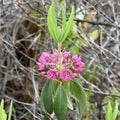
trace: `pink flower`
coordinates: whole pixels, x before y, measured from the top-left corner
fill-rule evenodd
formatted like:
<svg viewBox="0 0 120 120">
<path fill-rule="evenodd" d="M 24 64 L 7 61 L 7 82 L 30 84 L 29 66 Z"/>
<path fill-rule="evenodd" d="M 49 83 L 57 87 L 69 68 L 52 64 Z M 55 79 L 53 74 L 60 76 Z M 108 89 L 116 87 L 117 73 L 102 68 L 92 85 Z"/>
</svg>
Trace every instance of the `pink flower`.
<svg viewBox="0 0 120 120">
<path fill-rule="evenodd" d="M 79 61 L 76 65 L 75 71 L 76 69 L 76 73 L 81 73 L 83 70 L 84 63 L 80 61 L 80 63 Z"/>
<path fill-rule="evenodd" d="M 43 58 L 49 57 L 50 54 L 47 52 L 42 52 L 42 53 L 41 57 L 45 57 Z"/>
<path fill-rule="evenodd" d="M 73 74 L 71 70 L 69 69 L 64 69 L 60 71 L 60 79 L 64 80 L 62 81 L 67 81 L 72 78 L 73 78 Z"/>
<path fill-rule="evenodd" d="M 72 58 L 72 62 L 77 63 L 81 61 L 81 59 L 82 58 L 78 57 L 78 55 L 74 55 Z"/>
<path fill-rule="evenodd" d="M 81 61 L 83 60 L 79 60 L 76 62 L 76 66 L 83 67 L 84 65 L 85 64 Z"/>
<path fill-rule="evenodd" d="M 63 62 L 67 62 L 70 58 L 71 54 L 70 52 L 63 52 L 62 54 Z"/>
<path fill-rule="evenodd" d="M 83 69 L 84 63 L 83 63 L 81 58 L 79 57 L 77 56 L 79 55 L 76 55 L 72 57 L 72 62 L 75 63 L 75 67 L 76 73 L 79 73 L 83 71 Z"/>
<path fill-rule="evenodd" d="M 40 62 L 44 60 L 44 61 L 51 55 L 47 52 L 43 52 L 38 60 Z"/>
<path fill-rule="evenodd" d="M 72 74 L 74 75 L 74 78 L 78 78 L 78 74 L 76 73 Z"/>
<path fill-rule="evenodd" d="M 81 67 L 77 67 L 76 69 L 76 73 L 81 73 L 83 70 L 83 68 Z"/>
<path fill-rule="evenodd" d="M 55 51 L 54 53 L 50 55 L 51 61 L 53 63 L 57 63 L 57 53 Z"/>
<path fill-rule="evenodd" d="M 51 62 L 50 55 L 48 52 L 43 52 L 39 59 L 38 60 L 40 63 L 45 64 L 50 63 Z"/>
<path fill-rule="evenodd" d="M 61 54 L 60 60 L 61 58 L 61 63 L 59 66 L 58 57 L 58 51 L 55 51 L 55 52 L 51 54 L 47 52 L 43 52 L 42 54 L 38 60 L 39 63 L 38 66 L 39 64 L 40 76 L 48 77 L 46 78 L 50 79 L 55 80 L 59 78 L 64 81 L 67 81 L 71 79 L 72 78 L 77 78 L 79 73 L 81 73 L 83 70 L 84 63 L 83 63 L 81 58 L 77 55 L 74 55 L 71 59 L 71 53 L 69 52 L 63 52 L 59 53 Z M 71 68 L 74 72 L 74 74 L 71 70 Z M 59 67 L 60 65 L 60 69 Z"/>
<path fill-rule="evenodd" d="M 50 79 L 56 80 L 58 77 L 58 71 L 54 69 L 51 69 L 47 71 L 47 78 Z"/>
<path fill-rule="evenodd" d="M 40 75 L 41 76 L 45 76 L 46 72 L 40 72 L 39 76 Z"/>
<path fill-rule="evenodd" d="M 45 68 L 46 62 L 49 56 L 49 53 L 45 52 L 43 52 L 41 56 L 40 56 L 38 60 L 39 64 L 39 70 L 43 70 Z"/>
<path fill-rule="evenodd" d="M 44 63 L 41 62 L 37 65 L 39 65 L 39 70 L 43 70 L 45 67 Z"/>
</svg>

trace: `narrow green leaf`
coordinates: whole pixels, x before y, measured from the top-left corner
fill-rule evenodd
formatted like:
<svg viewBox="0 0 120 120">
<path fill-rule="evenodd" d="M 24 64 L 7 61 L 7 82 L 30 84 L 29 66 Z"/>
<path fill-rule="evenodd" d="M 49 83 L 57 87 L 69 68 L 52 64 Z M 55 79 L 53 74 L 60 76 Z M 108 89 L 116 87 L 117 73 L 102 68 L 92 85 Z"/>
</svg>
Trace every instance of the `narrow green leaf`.
<svg viewBox="0 0 120 120">
<path fill-rule="evenodd" d="M 118 103 L 116 103 L 114 111 L 112 115 L 111 120 L 116 120 L 116 118 L 118 114 Z"/>
<path fill-rule="evenodd" d="M 0 120 L 6 120 L 7 119 L 7 115 L 4 109 L 4 100 L 2 98 L 0 106 Z"/>
<path fill-rule="evenodd" d="M 71 92 L 72 96 L 74 96 L 76 99 L 78 104 L 78 108 L 80 113 L 80 117 L 82 117 L 82 114 L 85 109 L 86 105 L 86 97 L 82 87 L 76 80 L 71 80 L 70 87 Z"/>
<path fill-rule="evenodd" d="M 52 83 L 53 81 L 52 80 L 48 80 L 45 84 L 42 90 L 40 100 L 41 107 L 47 111 L 47 112 L 51 114 L 53 111 L 53 106 L 52 93 Z"/>
<path fill-rule="evenodd" d="M 5 113 L 4 112 L 4 100 L 2 98 L 1 105 L 1 120 L 3 119 Z"/>
<path fill-rule="evenodd" d="M 57 42 L 54 34 L 53 27 L 51 23 L 50 14 L 51 11 L 49 10 L 52 8 L 49 8 L 47 20 L 48 28 L 49 31 L 51 36 L 53 39 L 54 40 Z"/>
<path fill-rule="evenodd" d="M 54 100 L 54 111 L 58 120 L 66 120 L 67 106 L 67 95 L 65 90 L 63 86 L 61 85 L 60 84 L 56 92 L 56 94 Z"/>
<path fill-rule="evenodd" d="M 48 11 L 48 15 L 47 19 L 48 29 L 50 33 L 50 34 L 54 41 L 55 40 L 57 42 L 55 34 L 53 29 L 54 25 L 52 20 L 51 19 L 51 10 L 52 12 L 51 8 L 52 10 L 51 5 Z"/>
<path fill-rule="evenodd" d="M 59 39 L 58 43 L 60 43 L 60 39 L 62 30 L 59 25 L 58 28 L 58 37 L 59 35 L 58 41 Z"/>
<path fill-rule="evenodd" d="M 47 18 L 48 28 L 50 33 L 54 41 L 58 42 L 59 35 L 59 31 L 57 25 L 56 15 L 55 10 L 55 4 L 53 3 L 50 7 L 48 11 L 48 20 Z"/>
<path fill-rule="evenodd" d="M 73 110 L 73 107 L 71 99 L 70 90 L 70 81 L 66 82 L 64 82 L 63 85 L 65 90 L 67 94 L 67 107 L 71 110 Z"/>
<path fill-rule="evenodd" d="M 8 120 L 11 120 L 12 113 L 13 101 L 11 101 L 10 107 L 9 111 Z"/>
<path fill-rule="evenodd" d="M 61 40 L 62 43 L 66 38 L 71 30 L 74 22 L 74 7 L 72 7 L 72 11 L 68 21 L 66 24 L 65 31 L 64 29 L 64 34 L 62 38 L 62 42 Z"/>
<path fill-rule="evenodd" d="M 62 24 L 63 29 L 65 29 L 66 25 L 66 13 L 64 7 L 62 5 L 62 21 L 63 19 Z"/>
<path fill-rule="evenodd" d="M 3 112 L 2 120 L 7 120 L 7 115 L 4 109 Z"/>
<path fill-rule="evenodd" d="M 106 120 L 110 120 L 112 116 L 112 109 L 110 101 L 107 106 L 106 115 L 105 116 Z"/>
<path fill-rule="evenodd" d="M 58 40 L 59 36 L 57 24 L 57 22 L 55 10 L 55 4 L 53 3 L 51 7 L 51 16 L 50 14 L 51 21 L 53 24 L 52 23 L 53 27 L 52 25 L 54 33 L 57 41 L 60 41 Z"/>
<path fill-rule="evenodd" d="M 65 31 L 66 25 L 66 15 L 64 7 L 62 5 L 62 29 L 60 34 L 60 38 L 59 41 L 62 41 L 63 36 Z"/>
<path fill-rule="evenodd" d="M 4 109 L 3 108 L 2 113 L 1 120 L 7 120 L 7 115 Z"/>
<path fill-rule="evenodd" d="M 3 100 L 2 98 L 0 105 L 0 120 L 2 120 L 2 117 L 1 119 L 2 115 L 3 105 Z"/>
</svg>

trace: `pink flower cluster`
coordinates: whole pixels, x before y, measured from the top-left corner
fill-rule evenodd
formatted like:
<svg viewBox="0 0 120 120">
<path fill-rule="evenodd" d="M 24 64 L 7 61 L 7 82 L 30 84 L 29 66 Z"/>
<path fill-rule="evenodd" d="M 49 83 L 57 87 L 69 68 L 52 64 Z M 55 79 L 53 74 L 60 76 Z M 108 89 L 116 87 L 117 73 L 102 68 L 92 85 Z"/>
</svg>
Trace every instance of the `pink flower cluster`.
<svg viewBox="0 0 120 120">
<path fill-rule="evenodd" d="M 40 56 L 38 60 L 39 64 L 40 76 L 44 76 L 48 78 L 49 79 L 50 79 L 54 80 L 59 79 L 63 81 L 67 81 L 73 78 L 77 78 L 79 73 L 80 73 L 84 70 L 83 69 L 84 64 L 81 59 L 78 55 L 75 55 L 72 57 L 70 52 L 61 52 L 60 54 L 60 58 L 59 56 L 58 58 L 59 54 L 58 52 L 53 52 L 55 53 L 51 54 L 47 52 L 43 52 L 41 56 Z"/>
</svg>

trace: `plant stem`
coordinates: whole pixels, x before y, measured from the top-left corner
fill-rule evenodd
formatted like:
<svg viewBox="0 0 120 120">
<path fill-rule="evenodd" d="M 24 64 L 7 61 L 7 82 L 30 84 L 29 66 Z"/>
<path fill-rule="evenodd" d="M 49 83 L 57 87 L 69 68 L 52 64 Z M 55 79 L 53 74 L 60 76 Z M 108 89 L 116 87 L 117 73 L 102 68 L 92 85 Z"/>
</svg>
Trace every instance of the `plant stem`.
<svg viewBox="0 0 120 120">
<path fill-rule="evenodd" d="M 60 43 L 58 43 L 58 69 L 61 70 L 62 68 L 62 61 L 61 54 L 62 44 Z"/>
</svg>

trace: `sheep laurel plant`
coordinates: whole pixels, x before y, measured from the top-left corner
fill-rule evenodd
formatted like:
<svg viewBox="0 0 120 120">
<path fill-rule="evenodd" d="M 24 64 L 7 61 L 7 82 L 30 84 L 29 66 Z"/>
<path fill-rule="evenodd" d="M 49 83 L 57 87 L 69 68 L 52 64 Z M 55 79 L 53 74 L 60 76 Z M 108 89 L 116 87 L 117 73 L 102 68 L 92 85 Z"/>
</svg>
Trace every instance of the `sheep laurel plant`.
<svg viewBox="0 0 120 120">
<path fill-rule="evenodd" d="M 50 34 L 53 39 L 58 45 L 58 49 L 51 54 L 48 52 L 43 52 L 39 58 L 38 60 L 39 64 L 40 76 L 46 77 L 48 79 L 47 80 L 42 90 L 40 98 L 40 104 L 42 108 L 45 113 L 50 114 L 54 113 L 56 116 L 58 120 L 65 120 L 66 118 L 67 111 L 68 109 L 73 110 L 73 106 L 72 102 L 73 98 L 76 102 L 79 110 L 80 116 L 80 118 L 85 108 L 86 101 L 86 97 L 82 87 L 78 79 L 77 79 L 79 74 L 83 71 L 83 68 L 84 64 L 81 58 L 77 55 L 72 56 L 70 51 L 62 51 L 62 44 L 66 39 L 72 30 L 73 29 L 74 21 L 74 7 L 72 7 L 72 10 L 69 18 L 67 22 L 66 17 L 65 9 L 62 7 L 62 25 L 58 26 L 56 18 L 55 5 L 54 3 L 49 7 L 47 20 L 48 28 Z"/>
<path fill-rule="evenodd" d="M 13 101 L 11 101 L 9 112 L 8 117 L 4 109 L 4 100 L 2 98 L 0 105 L 0 120 L 11 120 L 12 111 Z"/>
</svg>

